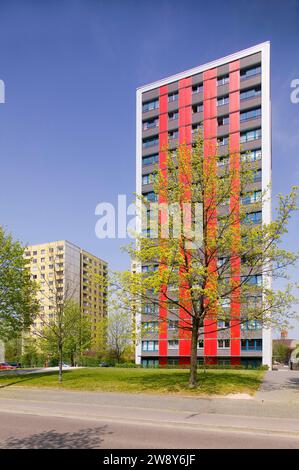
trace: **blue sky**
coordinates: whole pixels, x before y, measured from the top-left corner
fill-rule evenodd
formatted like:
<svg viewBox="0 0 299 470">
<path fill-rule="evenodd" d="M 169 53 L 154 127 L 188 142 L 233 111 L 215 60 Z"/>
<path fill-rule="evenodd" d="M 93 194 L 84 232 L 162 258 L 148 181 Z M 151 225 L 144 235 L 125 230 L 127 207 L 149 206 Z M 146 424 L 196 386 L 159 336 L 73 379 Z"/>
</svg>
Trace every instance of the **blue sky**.
<svg viewBox="0 0 299 470">
<path fill-rule="evenodd" d="M 290 102 L 290 82 L 299 76 L 299 0 L 278 1 L 274 0 L 242 1 L 140 0 L 0 0 L 0 77 L 6 84 L 6 104 L 0 106 L 0 147 L 1 169 L 0 202 L 0 222 L 25 243 L 37 243 L 58 239 L 67 239 L 107 260 L 114 270 L 128 266 L 128 258 L 118 250 L 125 240 L 98 240 L 95 235 L 95 206 L 102 201 L 115 203 L 120 192 L 132 199 L 135 185 L 135 89 L 139 86 L 226 55 L 267 40 L 271 41 L 272 117 L 273 127 L 273 193 L 286 192 L 291 185 L 299 183 L 299 106 Z M 299 222 L 297 214 L 292 220 L 286 242 L 293 250 L 298 247 Z M 298 279 L 297 270 L 290 274 Z M 295 331 L 299 338 L 299 326 Z"/>
</svg>

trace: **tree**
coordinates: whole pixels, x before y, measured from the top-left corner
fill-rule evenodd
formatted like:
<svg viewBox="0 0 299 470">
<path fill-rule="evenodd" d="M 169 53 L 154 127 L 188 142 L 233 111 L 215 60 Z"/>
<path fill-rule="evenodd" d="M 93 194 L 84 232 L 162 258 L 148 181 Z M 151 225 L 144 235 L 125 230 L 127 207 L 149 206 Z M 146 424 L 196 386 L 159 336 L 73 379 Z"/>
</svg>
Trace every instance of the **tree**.
<svg viewBox="0 0 299 470">
<path fill-rule="evenodd" d="M 273 348 L 273 360 L 283 363 L 287 363 L 287 362 L 289 359 L 291 351 L 290 350 L 286 344 L 279 342 L 275 342 Z"/>
<path fill-rule="evenodd" d="M 89 319 L 83 316 L 79 305 L 70 300 L 63 305 L 59 307 L 57 316 L 46 322 L 43 330 L 37 333 L 40 338 L 40 349 L 44 352 L 53 357 L 58 357 L 60 371 L 62 362 L 68 358 L 73 366 L 79 362 L 82 354 L 90 346 L 91 340 L 91 328 Z"/>
<path fill-rule="evenodd" d="M 75 356 L 80 355 L 84 350 L 90 346 L 91 338 L 91 330 L 88 331 L 89 320 L 83 317 L 78 302 L 76 301 L 79 287 L 66 280 L 61 285 L 61 276 L 59 270 L 54 269 L 53 276 L 51 280 L 44 278 L 44 282 L 47 284 L 48 294 L 44 291 L 43 295 L 50 309 L 51 313 L 47 316 L 41 308 L 35 318 L 41 321 L 38 326 L 36 321 L 31 333 L 40 340 L 41 349 L 57 357 L 59 365 L 59 382 L 62 383 L 62 365 L 64 356 L 68 352 L 72 361 L 75 361 Z"/>
<path fill-rule="evenodd" d="M 117 310 L 108 315 L 107 332 L 108 349 L 111 356 L 116 359 L 117 363 L 119 363 L 123 357 L 126 352 L 128 353 L 133 346 L 132 339 L 132 325 L 130 313 L 129 315 L 127 311 L 121 310 Z"/>
<path fill-rule="evenodd" d="M 251 213 L 261 211 L 261 207 L 269 203 L 269 188 L 258 193 L 253 179 L 258 165 L 245 155 L 240 159 L 240 152 L 229 150 L 227 155 L 219 155 L 217 147 L 209 147 L 199 133 L 193 147 L 181 144 L 175 153 L 164 148 L 164 161 L 154 178 L 154 188 L 160 206 L 151 204 L 143 198 L 137 200 L 138 207 L 143 206 L 143 227 L 149 236 L 138 235 L 136 246 L 130 246 L 128 251 L 140 266 L 146 266 L 146 270 L 134 273 L 126 272 L 117 274 L 113 282 L 115 288 L 126 297 L 131 296 L 131 304 L 135 306 L 138 298 L 139 310 L 146 305 L 159 323 L 159 331 L 164 333 L 170 321 L 176 321 L 179 338 L 191 341 L 189 385 L 194 388 L 197 384 L 197 342 L 207 334 L 212 335 L 219 331 L 231 330 L 231 341 L 240 339 L 240 333 L 235 337 L 237 327 L 248 321 L 257 321 L 265 327 L 286 325 L 293 313 L 290 309 L 295 299 L 292 290 L 292 283 L 287 282 L 284 289 L 276 291 L 271 287 L 271 277 L 287 279 L 287 267 L 296 263 L 298 255 L 281 248 L 280 242 L 287 229 L 287 223 L 296 206 L 297 187 L 285 196 L 279 195 L 276 219 L 266 224 L 252 218 Z"/>
<path fill-rule="evenodd" d="M 31 325 L 38 310 L 38 303 L 36 299 L 36 284 L 31 280 L 30 273 L 26 268 L 26 263 L 23 257 L 24 249 L 20 242 L 13 240 L 12 234 L 7 234 L 0 225 L 0 338 L 5 341 L 18 336 L 23 330 Z"/>
</svg>

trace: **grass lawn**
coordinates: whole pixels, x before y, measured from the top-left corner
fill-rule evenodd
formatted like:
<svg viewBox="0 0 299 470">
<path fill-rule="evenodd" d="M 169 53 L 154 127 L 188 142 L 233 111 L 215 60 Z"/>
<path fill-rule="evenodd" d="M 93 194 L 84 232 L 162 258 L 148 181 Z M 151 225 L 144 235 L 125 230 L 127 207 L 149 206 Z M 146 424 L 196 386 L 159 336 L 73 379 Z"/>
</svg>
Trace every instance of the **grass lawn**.
<svg viewBox="0 0 299 470">
<path fill-rule="evenodd" d="M 152 369 L 90 368 L 63 371 L 63 385 L 58 385 L 58 372 L 39 373 L 17 376 L 0 375 L 0 388 L 10 386 L 57 388 L 61 389 L 93 391 L 147 393 L 193 395 L 207 395 L 218 394 L 223 395 L 231 393 L 246 393 L 253 394 L 258 388 L 265 372 L 261 370 L 234 370 L 212 369 L 205 371 L 199 369 L 199 384 L 196 390 L 189 390 L 188 385 L 188 370 L 170 369 Z"/>
</svg>

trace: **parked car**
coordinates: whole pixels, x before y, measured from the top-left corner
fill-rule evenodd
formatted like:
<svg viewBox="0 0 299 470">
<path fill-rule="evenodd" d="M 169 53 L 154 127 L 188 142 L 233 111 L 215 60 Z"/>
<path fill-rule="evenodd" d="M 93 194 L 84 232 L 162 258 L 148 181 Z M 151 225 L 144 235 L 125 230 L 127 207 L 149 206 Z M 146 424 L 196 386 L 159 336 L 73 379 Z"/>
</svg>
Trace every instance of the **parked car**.
<svg viewBox="0 0 299 470">
<path fill-rule="evenodd" d="M 109 367 L 110 365 L 106 362 L 101 362 L 100 364 L 99 362 L 99 367 Z"/>
<path fill-rule="evenodd" d="M 8 364 L 11 366 L 18 368 L 21 368 L 22 367 L 21 363 L 17 362 L 9 362 Z"/>
<path fill-rule="evenodd" d="M 66 363 L 62 363 L 62 367 L 65 368 L 67 368 L 72 367 L 70 365 Z"/>
<path fill-rule="evenodd" d="M 1 362 L 0 365 L 0 370 L 13 370 L 17 368 L 16 366 L 11 365 L 7 362 Z"/>
</svg>

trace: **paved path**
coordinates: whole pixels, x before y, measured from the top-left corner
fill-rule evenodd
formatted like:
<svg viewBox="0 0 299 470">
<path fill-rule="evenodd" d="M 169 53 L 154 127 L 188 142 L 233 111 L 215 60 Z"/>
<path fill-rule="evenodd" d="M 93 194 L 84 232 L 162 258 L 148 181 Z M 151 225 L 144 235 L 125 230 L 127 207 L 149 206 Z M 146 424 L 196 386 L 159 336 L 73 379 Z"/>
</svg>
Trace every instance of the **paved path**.
<svg viewBox="0 0 299 470">
<path fill-rule="evenodd" d="M 256 400 L 273 401 L 280 401 L 284 403 L 293 403 L 297 402 L 299 407 L 299 371 L 294 371 L 282 369 L 281 370 L 271 371 L 267 371 L 265 374 L 264 380 L 260 388 L 260 390 L 256 393 L 255 398 Z"/>
</svg>

